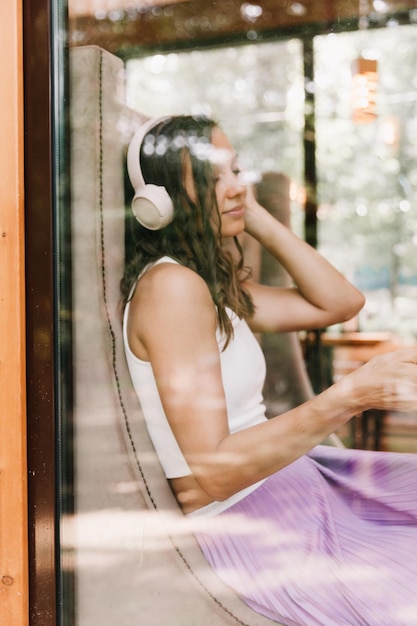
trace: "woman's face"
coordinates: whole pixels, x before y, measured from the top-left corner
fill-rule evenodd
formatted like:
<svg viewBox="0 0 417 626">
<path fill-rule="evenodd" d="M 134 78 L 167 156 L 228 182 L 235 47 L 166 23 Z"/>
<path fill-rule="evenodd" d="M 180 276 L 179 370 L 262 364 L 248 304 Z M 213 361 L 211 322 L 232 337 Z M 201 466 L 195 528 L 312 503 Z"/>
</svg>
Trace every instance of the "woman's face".
<svg viewBox="0 0 417 626">
<path fill-rule="evenodd" d="M 211 144 L 208 157 L 214 169 L 215 177 L 215 193 L 221 220 L 221 234 L 223 238 L 235 237 L 244 231 L 245 225 L 244 219 L 245 211 L 246 187 L 241 181 L 240 172 L 237 161 L 237 155 L 225 134 L 220 128 L 214 127 L 212 131 Z M 185 185 L 188 195 L 193 201 L 197 203 L 197 195 L 193 178 L 190 159 L 185 160 Z M 215 225 L 217 228 L 217 219 Z"/>
<path fill-rule="evenodd" d="M 243 232 L 245 225 L 244 219 L 245 209 L 246 187 L 240 180 L 240 172 L 237 161 L 237 155 L 228 139 L 221 129 L 214 127 L 212 133 L 213 158 L 216 177 L 215 190 L 218 207 L 221 219 L 221 233 L 223 238 L 236 236 Z"/>
</svg>

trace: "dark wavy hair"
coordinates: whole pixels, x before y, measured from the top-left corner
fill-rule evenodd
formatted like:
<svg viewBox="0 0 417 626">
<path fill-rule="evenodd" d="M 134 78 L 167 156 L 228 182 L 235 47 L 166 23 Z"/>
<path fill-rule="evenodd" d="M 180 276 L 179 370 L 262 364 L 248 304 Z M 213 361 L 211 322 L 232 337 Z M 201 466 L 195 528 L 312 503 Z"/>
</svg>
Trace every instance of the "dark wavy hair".
<svg viewBox="0 0 417 626">
<path fill-rule="evenodd" d="M 219 328 L 226 334 L 226 346 L 233 334 L 233 328 L 226 310 L 226 306 L 241 318 L 247 318 L 254 314 L 254 306 L 249 295 L 242 287 L 242 281 L 250 276 L 250 270 L 244 267 L 242 249 L 236 237 L 237 261 L 222 247 L 221 218 L 216 199 L 214 166 L 207 155 L 210 148 L 212 131 L 217 125 L 214 121 L 204 116 L 197 117 L 184 115 L 165 118 L 148 131 L 154 150 L 144 150 L 143 145 L 149 145 L 145 137 L 140 152 L 140 161 L 143 177 L 146 183 L 164 186 L 173 201 L 174 217 L 171 223 L 160 230 L 152 231 L 143 227 L 135 220 L 131 220 L 133 245 L 130 258 L 126 258 L 124 273 L 121 283 L 121 290 L 124 306 L 129 299 L 137 278 L 146 267 L 164 256 L 168 256 L 198 273 L 206 282 L 217 310 Z M 190 169 L 196 196 L 193 200 L 188 193 L 185 186 L 186 168 Z"/>
</svg>

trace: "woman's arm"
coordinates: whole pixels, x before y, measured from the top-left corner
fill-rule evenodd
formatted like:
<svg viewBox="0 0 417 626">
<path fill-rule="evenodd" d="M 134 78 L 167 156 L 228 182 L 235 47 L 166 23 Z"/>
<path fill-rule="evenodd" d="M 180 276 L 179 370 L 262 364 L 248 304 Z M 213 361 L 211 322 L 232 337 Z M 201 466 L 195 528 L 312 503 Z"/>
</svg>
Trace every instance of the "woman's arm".
<svg viewBox="0 0 417 626">
<path fill-rule="evenodd" d="M 256 201 L 253 192 L 249 187 L 246 201 L 245 230 L 278 260 L 292 278 L 295 288 L 276 288 L 249 282 L 245 286 L 251 294 L 257 309 L 254 317 L 250 322 L 252 329 L 259 332 L 289 331 L 323 327 L 350 319 L 361 309 L 364 303 L 364 297 L 344 276 L 334 268 L 313 248 L 294 234 L 276 219 Z"/>
<path fill-rule="evenodd" d="M 141 358 L 150 359 L 165 413 L 180 447 L 201 489 L 213 499 L 221 500 L 271 474 L 303 455 L 356 413 L 370 407 L 412 410 L 417 404 L 417 348 L 378 357 L 308 402 L 284 414 L 235 434 L 229 432 L 216 332 L 217 321 L 214 306 L 207 287 L 203 280 L 188 268 L 170 264 L 161 264 L 148 271 L 139 283 L 131 304 L 128 329 L 131 348 Z"/>
</svg>

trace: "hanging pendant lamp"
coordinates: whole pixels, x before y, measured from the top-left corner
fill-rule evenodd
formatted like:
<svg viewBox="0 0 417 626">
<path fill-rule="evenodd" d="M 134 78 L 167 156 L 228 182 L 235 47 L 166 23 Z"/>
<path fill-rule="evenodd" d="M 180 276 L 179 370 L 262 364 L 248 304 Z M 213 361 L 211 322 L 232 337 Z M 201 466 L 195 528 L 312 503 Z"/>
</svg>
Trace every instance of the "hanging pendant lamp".
<svg viewBox="0 0 417 626">
<path fill-rule="evenodd" d="M 363 52 L 352 63 L 351 67 L 352 75 L 352 117 L 355 122 L 370 122 L 376 119 L 376 95 L 378 80 L 378 64 L 376 58 L 371 58 Z M 359 0 L 359 31 L 362 32 L 368 28 L 368 0 Z"/>
</svg>

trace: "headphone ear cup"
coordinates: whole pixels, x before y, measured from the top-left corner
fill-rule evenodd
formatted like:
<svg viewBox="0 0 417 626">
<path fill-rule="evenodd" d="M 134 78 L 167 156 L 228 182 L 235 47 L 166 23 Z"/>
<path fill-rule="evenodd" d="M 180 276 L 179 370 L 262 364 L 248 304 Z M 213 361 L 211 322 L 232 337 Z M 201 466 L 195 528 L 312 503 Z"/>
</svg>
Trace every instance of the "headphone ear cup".
<svg viewBox="0 0 417 626">
<path fill-rule="evenodd" d="M 163 228 L 169 224 L 173 219 L 174 211 L 172 200 L 164 187 L 150 184 L 146 184 L 145 186 L 137 190 L 132 201 L 132 211 L 140 224 L 150 230 L 158 230 Z"/>
</svg>

